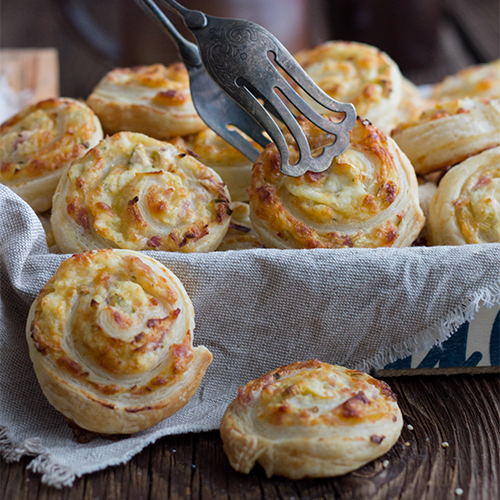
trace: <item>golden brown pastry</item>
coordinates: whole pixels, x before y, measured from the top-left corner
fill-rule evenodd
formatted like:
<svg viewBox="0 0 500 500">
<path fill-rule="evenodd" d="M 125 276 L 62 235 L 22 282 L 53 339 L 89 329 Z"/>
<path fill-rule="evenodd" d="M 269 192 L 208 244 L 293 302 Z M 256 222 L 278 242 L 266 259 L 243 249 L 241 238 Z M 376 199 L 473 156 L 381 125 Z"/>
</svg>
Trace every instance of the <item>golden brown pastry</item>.
<svg viewBox="0 0 500 500">
<path fill-rule="evenodd" d="M 218 173 L 227 186 L 231 195 L 232 201 L 248 201 L 248 195 L 247 190 L 250 184 L 253 162 L 251 161 L 220 137 L 213 130 L 207 128 L 199 133 L 194 137 L 191 145 L 193 152 L 197 154 L 201 162 L 210 167 Z M 263 149 L 252 140 L 253 145 L 258 149 Z"/>
<path fill-rule="evenodd" d="M 155 138 L 162 140 L 178 135 L 186 135 L 195 133 L 207 127 L 196 112 L 190 94 L 188 73 L 183 63 L 175 63 L 167 67 L 159 64 L 129 68 L 117 68 L 105 75 L 87 99 L 87 103 L 99 117 L 106 133 L 112 134 L 121 131 L 130 131 L 143 133 Z"/>
<path fill-rule="evenodd" d="M 455 165 L 465 159 L 486 149 L 500 145 L 500 99 L 482 102 L 474 99 L 464 98 L 439 104 L 423 113 L 418 121 L 402 124 L 392 131 L 391 135 L 411 161 L 417 173 L 423 175 Z"/>
<path fill-rule="evenodd" d="M 88 149 L 96 145 L 103 137 L 102 129 L 99 120 L 91 109 L 83 103 L 69 98 L 56 98 L 46 100 L 25 108 L 1 125 L 0 130 L 0 182 L 10 188 L 22 198 L 36 211 L 42 212 L 51 208 L 53 195 L 63 171 L 73 161 L 82 157 Z"/>
<path fill-rule="evenodd" d="M 402 86 L 402 98 L 397 110 L 393 128 L 400 124 L 417 121 L 423 112 L 431 107 L 432 107 L 432 101 L 423 97 L 419 92 L 418 88 L 409 80 L 403 77 Z"/>
<path fill-rule="evenodd" d="M 248 204 L 243 202 L 233 202 L 230 204 L 231 214 L 231 220 L 228 232 L 216 251 L 238 250 L 242 250 L 254 248 L 264 248 L 258 235 L 251 225 L 250 218 L 250 208 Z"/>
<path fill-rule="evenodd" d="M 372 46 L 356 42 L 330 41 L 311 49 L 298 52 L 295 57 L 299 63 L 320 88 L 337 101 L 353 103 L 356 108 L 357 115 L 368 120 L 386 132 L 390 131 L 396 118 L 399 106 L 402 99 L 402 76 L 398 66 L 387 54 Z M 324 108 L 313 103 L 314 108 L 325 114 Z"/>
<path fill-rule="evenodd" d="M 227 232 L 230 220 L 229 194 L 225 185 L 217 174 L 187 153 L 168 143 L 155 140 L 142 134 L 122 132 L 105 139 L 95 148 L 89 151 L 81 161 L 75 162 L 61 180 L 54 198 L 54 205 L 51 221 L 57 243 L 62 252 L 69 253 L 97 248 L 125 248 L 133 250 L 156 250 L 190 252 L 206 252 L 215 250 Z"/>
<path fill-rule="evenodd" d="M 345 474 L 358 468 L 384 454 L 394 445 L 400 434 L 403 421 L 395 396 L 387 384 L 361 372 L 313 360 L 304 362 L 298 362 L 274 370 L 258 379 L 251 381 L 239 389 L 237 398 L 227 408 L 221 424 L 221 435 L 226 453 L 232 466 L 239 472 L 249 473 L 257 461 L 263 467 L 268 477 L 279 475 L 294 479 L 335 476 Z"/>
<path fill-rule="evenodd" d="M 274 145 L 269 145 L 260 156 L 254 166 L 251 186 L 249 190 L 252 224 L 266 247 L 287 248 L 316 248 L 409 246 L 416 238 L 425 221 L 418 202 L 418 186 L 414 170 L 407 158 L 393 141 L 369 122 L 358 118 L 355 126 L 350 135 L 350 145 L 345 153 L 333 159 L 331 166 L 322 173 L 307 173 L 299 177 L 287 177 L 279 171 L 279 153 Z M 300 120 L 313 152 L 318 152 L 328 138 L 326 133 L 313 126 L 307 120 Z M 298 152 L 293 139 L 287 137 L 292 163 L 297 159 Z"/>
<path fill-rule="evenodd" d="M 432 87 L 432 98 L 441 101 L 471 97 L 483 99 L 496 99 L 500 98 L 500 59 L 489 63 L 467 67 L 456 74 L 448 76 Z"/>
<path fill-rule="evenodd" d="M 196 391 L 212 358 L 211 353 L 203 346 L 193 348 L 194 312 L 192 304 L 183 286 L 176 276 L 160 263 L 138 252 L 106 249 L 77 254 L 63 262 L 55 274 L 43 288 L 31 308 L 27 325 L 27 337 L 31 359 L 42 390 L 49 401 L 58 411 L 84 429 L 103 434 L 127 434 L 147 429 L 176 412 L 189 401 Z"/>
<path fill-rule="evenodd" d="M 441 181 L 431 203 L 429 217 L 429 231 L 430 245 L 458 245 L 476 243 L 500 243 L 500 146 L 483 152 L 468 159 L 448 171 Z"/>
</svg>

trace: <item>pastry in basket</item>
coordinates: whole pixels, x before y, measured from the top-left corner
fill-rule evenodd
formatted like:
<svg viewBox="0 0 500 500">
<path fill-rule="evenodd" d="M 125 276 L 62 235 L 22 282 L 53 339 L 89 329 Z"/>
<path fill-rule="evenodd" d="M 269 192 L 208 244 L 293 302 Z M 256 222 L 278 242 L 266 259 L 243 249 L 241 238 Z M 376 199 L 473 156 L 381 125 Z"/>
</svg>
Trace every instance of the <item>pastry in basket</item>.
<svg viewBox="0 0 500 500">
<path fill-rule="evenodd" d="M 396 63 L 385 53 L 372 46 L 356 42 L 330 41 L 311 49 L 304 50 L 294 55 L 297 60 L 317 85 L 333 98 L 342 102 L 349 102 L 354 104 L 358 115 L 369 120 L 384 131 L 389 132 L 393 126 L 403 94 L 401 73 Z M 311 101 L 313 107 L 321 113 L 325 113 L 325 109 Z"/>
<path fill-rule="evenodd" d="M 175 63 L 167 67 L 160 64 L 127 68 L 116 68 L 103 77 L 87 99 L 87 103 L 98 115 L 106 133 L 112 134 L 121 131 L 131 131 L 143 133 L 155 138 L 162 140 L 178 135 L 186 135 L 195 133 L 207 127 L 196 112 L 190 94 L 188 73 L 183 63 Z"/>
<path fill-rule="evenodd" d="M 425 111 L 417 121 L 401 124 L 392 131 L 391 135 L 411 161 L 417 173 L 424 175 L 434 171 L 446 169 L 483 150 L 500 145 L 500 99 L 481 101 L 469 98 L 463 98 L 445 102 Z"/>
<path fill-rule="evenodd" d="M 0 128 L 0 182 L 10 188 L 28 203 L 35 211 L 42 212 L 51 209 L 53 195 L 63 171 L 73 161 L 82 157 L 88 149 L 96 145 L 103 137 L 102 129 L 99 120 L 91 109 L 83 103 L 70 98 L 52 98 L 25 108 L 2 124 Z"/>
<path fill-rule="evenodd" d="M 196 135 L 193 139 L 191 145 L 193 152 L 197 154 L 201 162 L 210 167 L 218 173 L 226 184 L 228 188 L 233 201 L 248 201 L 248 195 L 247 190 L 250 184 L 252 168 L 253 163 L 241 153 L 221 138 L 212 130 L 207 128 Z M 262 149 L 256 142 L 251 141 L 257 149 Z"/>
<path fill-rule="evenodd" d="M 194 313 L 191 301 L 179 279 L 159 262 L 138 252 L 107 249 L 77 254 L 63 262 L 55 274 L 42 289 L 30 310 L 27 326 L 27 337 L 31 359 L 42 390 L 50 403 L 68 419 L 85 430 L 104 434 L 128 434 L 149 428 L 182 408 L 194 395 L 212 358 L 211 353 L 203 346 L 193 347 Z"/>
<path fill-rule="evenodd" d="M 500 146 L 483 152 L 468 159 L 448 171 L 441 181 L 431 203 L 429 214 L 429 237 L 431 245 L 457 245 L 477 243 L 500 243 Z"/>
<path fill-rule="evenodd" d="M 500 59 L 489 63 L 467 67 L 456 74 L 448 76 L 432 87 L 432 98 L 442 101 L 467 97 L 473 97 L 483 99 L 496 99 L 500 98 Z"/>
<path fill-rule="evenodd" d="M 402 88 L 402 98 L 397 110 L 393 127 L 397 127 L 398 124 L 417 121 L 418 119 L 424 111 L 432 106 L 432 101 L 423 97 L 419 92 L 418 88 L 409 80 L 403 77 Z"/>
<path fill-rule="evenodd" d="M 334 158 L 329 168 L 321 173 L 307 173 L 299 177 L 287 177 L 279 171 L 279 155 L 274 145 L 267 146 L 254 165 L 251 185 L 249 190 L 252 224 L 266 247 L 287 248 L 320 248 L 403 246 L 409 246 L 417 237 L 424 223 L 424 217 L 418 203 L 418 184 L 412 165 L 393 140 L 366 120 L 358 119 L 350 135 L 350 144 L 346 152 Z M 300 120 L 314 154 L 320 153 L 322 146 L 332 138 L 305 120 Z M 297 150 L 292 138 L 287 135 L 292 163 L 297 159 Z"/>
<path fill-rule="evenodd" d="M 253 228 L 250 221 L 250 208 L 248 204 L 243 202 L 232 202 L 230 206 L 232 213 L 228 232 L 216 251 L 241 250 L 255 248 L 262 248 L 263 246 L 259 236 Z"/>
<path fill-rule="evenodd" d="M 51 221 L 57 244 L 64 254 L 96 248 L 125 248 L 133 250 L 157 250 L 187 252 L 208 252 L 216 249 L 226 233 L 230 224 L 229 193 L 219 176 L 185 151 L 178 149 L 170 143 L 158 141 L 142 134 L 122 131 L 102 141 L 79 161 L 74 163 L 62 179 L 56 191 Z"/>
<path fill-rule="evenodd" d="M 304 362 L 298 362 L 274 370 L 240 388 L 237 397 L 228 407 L 223 418 L 220 429 L 225 451 L 231 464 L 238 471 L 248 474 L 257 462 L 263 467 L 268 477 L 279 475 L 294 479 L 335 476 L 346 474 L 383 455 L 393 446 L 399 437 L 403 421 L 395 396 L 387 384 L 358 371 L 313 360 Z"/>
</svg>

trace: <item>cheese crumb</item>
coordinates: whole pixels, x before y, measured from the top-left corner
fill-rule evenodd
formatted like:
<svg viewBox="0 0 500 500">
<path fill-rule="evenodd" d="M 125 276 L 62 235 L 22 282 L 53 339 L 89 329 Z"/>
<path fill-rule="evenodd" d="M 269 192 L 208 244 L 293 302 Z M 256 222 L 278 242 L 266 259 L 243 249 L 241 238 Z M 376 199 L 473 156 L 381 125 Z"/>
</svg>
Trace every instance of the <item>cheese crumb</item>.
<svg viewBox="0 0 500 500">
<path fill-rule="evenodd" d="M 410 424 L 408 425 L 407 426 L 408 430 L 412 431 L 413 429 L 414 431 L 414 427 Z"/>
<path fill-rule="evenodd" d="M 441 446 L 444 448 L 448 448 L 449 447 L 449 443 L 447 442 L 442 442 Z"/>
<path fill-rule="evenodd" d="M 390 460 L 384 460 L 382 464 L 383 468 L 387 468 L 390 462 L 388 461 Z"/>
<path fill-rule="evenodd" d="M 405 442 L 404 444 L 407 448 L 408 446 L 409 448 L 410 444 L 409 442 Z"/>
<path fill-rule="evenodd" d="M 455 491 L 456 495 L 461 496 L 464 492 L 462 488 L 456 488 Z"/>
</svg>

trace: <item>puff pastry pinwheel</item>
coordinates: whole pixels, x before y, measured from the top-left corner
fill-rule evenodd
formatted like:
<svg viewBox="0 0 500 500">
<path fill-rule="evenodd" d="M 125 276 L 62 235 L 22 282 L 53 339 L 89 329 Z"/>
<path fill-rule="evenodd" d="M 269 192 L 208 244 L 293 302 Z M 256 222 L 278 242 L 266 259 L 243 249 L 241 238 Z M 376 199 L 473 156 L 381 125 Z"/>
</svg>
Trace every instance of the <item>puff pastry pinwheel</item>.
<svg viewBox="0 0 500 500">
<path fill-rule="evenodd" d="M 349 102 L 355 105 L 358 116 L 365 118 L 386 132 L 390 132 L 397 115 L 397 111 L 402 98 L 402 76 L 398 66 L 387 54 L 372 46 L 356 42 L 330 41 L 311 49 L 298 52 L 295 57 L 299 63 L 320 88 L 333 98 L 342 102 Z M 311 101 L 312 107 L 325 114 L 325 109 Z"/>
<path fill-rule="evenodd" d="M 156 250 L 188 252 L 206 252 L 215 250 L 227 232 L 230 221 L 229 194 L 226 187 L 217 174 L 187 153 L 168 143 L 158 141 L 142 134 L 122 132 L 105 139 L 71 167 L 62 179 L 54 196 L 54 203 L 51 221 L 57 244 L 63 253 L 69 253 L 97 248 L 125 248 L 133 250 Z"/>
<path fill-rule="evenodd" d="M 391 135 L 411 161 L 417 173 L 423 175 L 439 170 L 446 169 L 483 150 L 500 145 L 500 99 L 482 102 L 474 99 L 464 98 L 445 102 L 423 112 L 417 121 L 400 125 L 392 131 Z"/>
<path fill-rule="evenodd" d="M 393 127 L 397 127 L 398 124 L 417 121 L 423 112 L 431 107 L 433 102 L 429 99 L 424 98 L 419 92 L 418 88 L 409 80 L 403 77 L 402 88 L 402 98 L 398 107 Z"/>
<path fill-rule="evenodd" d="M 500 98 L 500 59 L 489 63 L 467 67 L 456 74 L 448 76 L 432 87 L 432 98 L 441 101 L 470 97 L 485 99 L 496 99 Z"/>
<path fill-rule="evenodd" d="M 233 201 L 248 201 L 248 195 L 247 190 L 250 184 L 253 163 L 237 150 L 220 137 L 210 129 L 205 129 L 197 134 L 193 139 L 191 146 L 194 153 L 198 155 L 201 162 L 210 167 L 217 172 L 226 184 L 228 188 Z M 257 143 L 251 141 L 257 149 L 262 149 Z"/>
<path fill-rule="evenodd" d="M 42 212 L 51 209 L 53 195 L 63 171 L 71 162 L 80 158 L 103 138 L 101 125 L 97 117 L 91 109 L 83 103 L 70 98 L 55 98 L 42 101 L 25 108 L 5 122 L 0 127 L 0 182 L 10 188 L 28 203 L 35 211 Z"/>
<path fill-rule="evenodd" d="M 77 254 L 63 262 L 55 274 L 43 288 L 30 309 L 27 326 L 27 337 L 31 359 L 40 385 L 49 402 L 66 417 L 85 430 L 105 434 L 128 434 L 146 429 L 168 417 L 187 404 L 196 391 L 212 358 L 211 353 L 203 346 L 193 347 L 194 312 L 192 304 L 182 284 L 176 276 L 156 260 L 134 251 L 106 249 Z"/>
<path fill-rule="evenodd" d="M 457 245 L 479 243 L 500 243 L 500 146 L 483 152 L 468 159 L 448 171 L 441 181 L 430 205 L 429 218 L 429 239 L 431 245 Z"/>
<path fill-rule="evenodd" d="M 228 407 L 223 418 L 220 431 L 226 453 L 233 468 L 244 473 L 249 473 L 257 461 L 263 467 L 268 477 L 280 475 L 293 479 L 308 477 L 325 477 L 345 474 L 356 469 L 386 453 L 395 443 L 399 437 L 403 421 L 395 396 L 386 383 L 377 380 L 362 372 L 312 360 L 304 362 L 298 362 L 274 370 L 258 379 L 251 381 L 239 389 L 237 398 Z"/>
<path fill-rule="evenodd" d="M 162 140 L 178 135 L 186 135 L 195 133 L 207 127 L 196 112 L 190 94 L 188 73 L 183 63 L 175 63 L 167 67 L 160 64 L 127 68 L 117 68 L 106 74 L 94 89 L 86 101 L 99 117 L 106 133 L 111 134 L 121 131 L 130 131 L 143 133 L 155 138 Z"/>
<path fill-rule="evenodd" d="M 413 167 L 394 141 L 366 120 L 358 119 L 350 135 L 350 145 L 344 154 L 334 158 L 329 168 L 321 173 L 307 173 L 299 177 L 287 177 L 279 172 L 279 154 L 274 145 L 267 146 L 254 165 L 251 185 L 249 189 L 252 224 L 266 247 L 287 248 L 308 248 L 373 247 L 390 246 L 399 247 L 412 245 L 424 223 L 424 217 L 418 203 L 418 184 Z M 319 152 L 328 139 L 328 135 L 305 120 L 300 120 L 314 155 Z M 287 136 L 292 163 L 297 159 L 298 151 L 293 139 Z"/>
<path fill-rule="evenodd" d="M 255 230 L 254 230 L 250 221 L 250 208 L 248 204 L 243 202 L 233 202 L 230 204 L 231 212 L 231 220 L 228 232 L 216 251 L 240 250 L 263 247 L 261 240 Z"/>
</svg>

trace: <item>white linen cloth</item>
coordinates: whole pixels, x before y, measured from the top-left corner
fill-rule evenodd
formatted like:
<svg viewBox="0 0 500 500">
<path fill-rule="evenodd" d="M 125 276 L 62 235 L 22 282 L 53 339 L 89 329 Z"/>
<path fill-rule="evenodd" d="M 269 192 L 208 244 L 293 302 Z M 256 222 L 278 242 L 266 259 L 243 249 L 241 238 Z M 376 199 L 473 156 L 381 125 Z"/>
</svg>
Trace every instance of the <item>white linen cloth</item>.
<svg viewBox="0 0 500 500">
<path fill-rule="evenodd" d="M 182 281 L 194 304 L 196 325 L 193 344 L 206 346 L 213 354 L 213 360 L 197 393 L 187 406 L 155 427 L 119 441 L 97 439 L 86 444 L 77 443 L 63 417 L 47 402 L 39 386 L 29 357 L 25 334 L 25 324 L 30 304 L 66 256 L 49 254 L 42 226 L 32 209 L 9 189 L 0 185 L 0 448 L 6 460 L 17 460 L 24 455 L 35 456 L 29 467 L 43 474 L 42 481 L 57 487 L 71 485 L 75 477 L 125 462 L 149 444 L 164 435 L 217 429 L 226 406 L 236 396 L 238 387 L 272 369 L 295 361 L 316 358 L 326 362 L 364 370 L 379 368 L 396 359 L 427 348 L 448 338 L 461 323 L 472 318 L 479 307 L 500 303 L 500 244 L 426 248 L 380 249 L 250 250 L 191 254 L 147 252 L 172 270 Z"/>
</svg>

